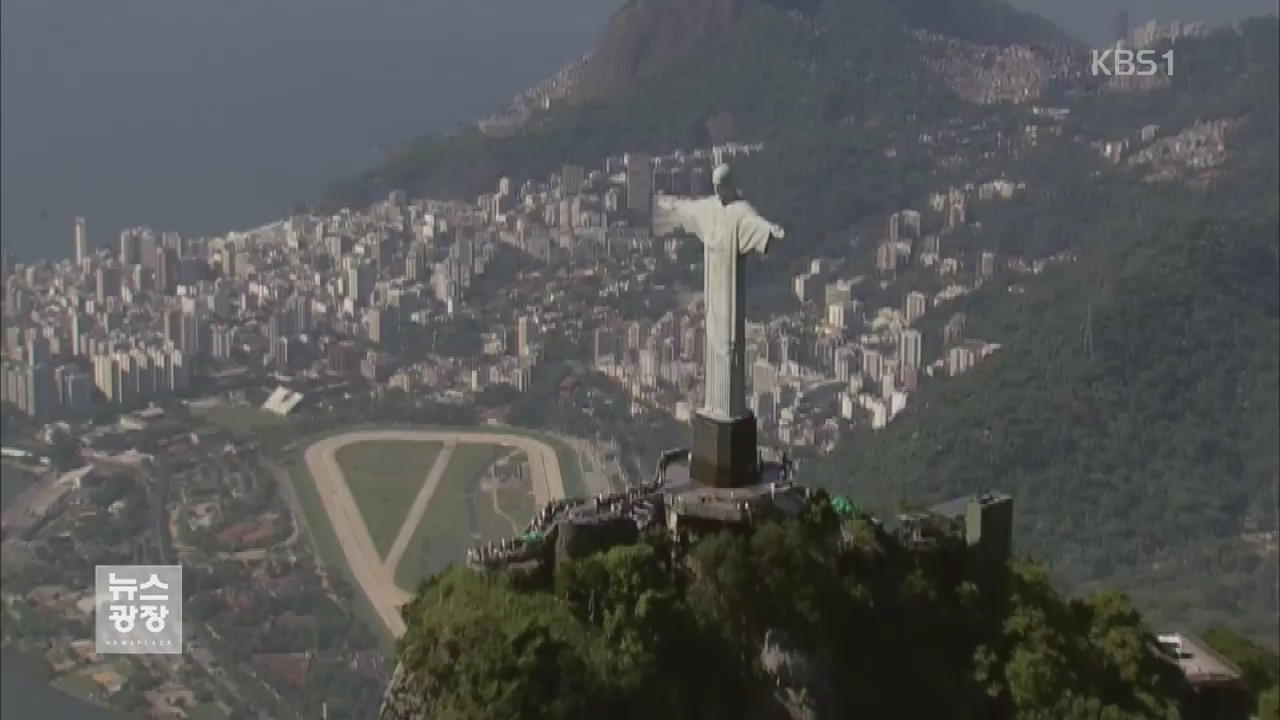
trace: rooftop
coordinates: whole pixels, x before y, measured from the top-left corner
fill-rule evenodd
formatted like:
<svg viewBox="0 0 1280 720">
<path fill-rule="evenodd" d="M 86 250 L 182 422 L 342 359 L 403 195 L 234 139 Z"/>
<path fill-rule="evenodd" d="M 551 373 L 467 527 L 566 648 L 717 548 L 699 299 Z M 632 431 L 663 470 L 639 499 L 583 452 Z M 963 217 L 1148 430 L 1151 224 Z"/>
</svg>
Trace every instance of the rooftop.
<svg viewBox="0 0 1280 720">
<path fill-rule="evenodd" d="M 736 488 L 690 487 L 667 494 L 667 504 L 677 515 L 687 515 L 725 522 L 750 522 L 752 514 L 773 508 L 791 516 L 797 515 L 803 507 L 808 491 L 801 486 L 774 482 Z"/>
<path fill-rule="evenodd" d="M 1239 682 L 1242 676 L 1241 670 L 1228 660 L 1217 654 L 1202 641 L 1187 634 L 1178 632 L 1158 634 L 1158 639 L 1161 645 L 1178 664 L 1187 680 L 1194 685 L 1207 684 L 1223 684 Z"/>
<path fill-rule="evenodd" d="M 969 502 L 976 501 L 983 505 L 1010 499 L 1008 494 L 995 491 L 986 491 L 981 493 L 954 498 L 937 504 L 929 508 L 928 513 L 951 519 L 964 518 Z"/>
<path fill-rule="evenodd" d="M 661 488 L 669 494 L 679 494 L 689 489 L 703 487 L 693 482 L 689 476 L 689 457 L 687 449 L 681 448 L 663 454 L 668 457 L 661 462 L 657 477 L 661 479 Z M 784 454 L 772 448 L 763 447 L 759 448 L 759 483 L 756 487 L 767 488 L 770 483 L 785 483 L 790 480 L 791 470 L 783 463 L 789 463 Z"/>
</svg>

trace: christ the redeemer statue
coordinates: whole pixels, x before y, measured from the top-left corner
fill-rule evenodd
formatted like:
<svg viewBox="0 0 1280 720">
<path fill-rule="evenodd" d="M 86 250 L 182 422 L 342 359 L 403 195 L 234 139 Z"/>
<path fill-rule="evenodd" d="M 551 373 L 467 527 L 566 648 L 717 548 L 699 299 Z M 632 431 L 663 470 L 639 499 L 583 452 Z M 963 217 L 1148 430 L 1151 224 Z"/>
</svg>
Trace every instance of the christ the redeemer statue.
<svg viewBox="0 0 1280 720">
<path fill-rule="evenodd" d="M 746 407 L 745 378 L 745 292 L 744 271 L 747 252 L 765 253 L 771 240 L 784 237 L 783 228 L 762 218 L 738 193 L 729 166 L 721 164 L 713 171 L 714 196 L 679 203 L 674 207 L 677 223 L 700 239 L 704 247 L 704 283 L 706 312 L 705 393 L 703 404 L 692 420 L 693 442 L 690 454 L 690 478 L 700 484 L 731 488 L 758 482 L 756 420 Z"/>
<path fill-rule="evenodd" d="M 680 225 L 700 239 L 704 247 L 704 281 L 706 314 L 705 395 L 700 414 L 718 421 L 734 420 L 747 416 L 745 397 L 745 288 L 744 277 L 745 255 L 752 252 L 765 253 L 771 239 L 782 239 L 784 229 L 760 216 L 751 205 L 739 195 L 728 165 L 721 164 L 713 172 L 714 196 L 677 204 L 675 208 Z"/>
</svg>

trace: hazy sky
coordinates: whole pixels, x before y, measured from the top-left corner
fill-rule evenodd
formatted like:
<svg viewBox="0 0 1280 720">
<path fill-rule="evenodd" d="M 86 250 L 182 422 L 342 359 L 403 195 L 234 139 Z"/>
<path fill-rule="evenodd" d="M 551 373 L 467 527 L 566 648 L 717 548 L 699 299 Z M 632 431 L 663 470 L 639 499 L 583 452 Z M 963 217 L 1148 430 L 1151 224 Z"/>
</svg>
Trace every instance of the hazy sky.
<svg viewBox="0 0 1280 720">
<path fill-rule="evenodd" d="M 1180 20 L 1188 21 L 1203 20 L 1213 25 L 1227 24 L 1245 17 L 1277 13 L 1280 0 L 1008 0 L 1013 6 L 1040 14 L 1081 40 L 1095 44 L 1101 44 L 1112 40 L 1115 32 L 1117 12 L 1123 8 L 1129 11 L 1131 26 L 1136 26 L 1154 18 L 1161 21 Z"/>
</svg>

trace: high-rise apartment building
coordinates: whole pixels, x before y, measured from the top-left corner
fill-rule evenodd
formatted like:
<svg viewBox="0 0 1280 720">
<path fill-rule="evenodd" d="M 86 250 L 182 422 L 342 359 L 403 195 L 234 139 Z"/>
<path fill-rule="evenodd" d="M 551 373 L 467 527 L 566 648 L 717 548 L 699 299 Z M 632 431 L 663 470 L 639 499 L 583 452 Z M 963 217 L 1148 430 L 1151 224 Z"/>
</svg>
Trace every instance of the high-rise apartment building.
<svg viewBox="0 0 1280 720">
<path fill-rule="evenodd" d="M 915 210 L 905 209 L 899 213 L 899 234 L 914 239 L 918 239 L 921 234 L 921 213 Z"/>
<path fill-rule="evenodd" d="M 73 416 L 82 414 L 88 410 L 92 403 L 92 381 L 89 375 L 68 364 L 55 370 L 55 381 L 60 403 L 65 411 Z"/>
<path fill-rule="evenodd" d="M 989 279 L 994 276 L 996 265 L 996 258 L 994 253 L 989 251 L 985 251 L 980 255 L 979 270 L 979 280 L 984 281 Z"/>
<path fill-rule="evenodd" d="M 904 311 L 906 324 L 911 325 L 926 313 L 928 302 L 927 297 L 923 292 L 917 291 L 912 291 L 907 294 Z"/>
<path fill-rule="evenodd" d="M 793 293 L 799 302 L 805 303 L 815 301 L 818 297 L 819 284 L 818 277 L 808 273 L 803 273 L 793 277 Z"/>
<path fill-rule="evenodd" d="M 957 376 L 962 374 L 975 365 L 978 359 L 978 351 L 974 346 L 968 343 L 962 343 L 949 349 L 947 356 L 947 363 L 948 375 Z"/>
<path fill-rule="evenodd" d="M 372 307 L 367 313 L 368 335 L 370 342 L 381 345 L 386 349 L 393 349 L 398 345 L 399 337 L 399 313 L 397 308 L 393 306 Z"/>
<path fill-rule="evenodd" d="M 633 226 L 646 227 L 651 226 L 652 210 L 653 172 L 650 155 L 638 153 L 628 153 L 625 158 L 628 218 Z"/>
<path fill-rule="evenodd" d="M 842 347 L 835 350 L 834 359 L 834 371 L 836 378 L 843 382 L 848 382 L 856 368 L 856 357 L 852 348 L 846 347 Z"/>
<path fill-rule="evenodd" d="M 527 357 L 531 352 L 532 347 L 537 339 L 537 327 L 534 318 L 527 316 L 521 316 L 517 322 L 517 349 L 519 357 Z"/>
<path fill-rule="evenodd" d="M 861 320 L 861 313 L 860 304 L 855 301 L 848 301 L 828 305 L 827 320 L 828 324 L 840 330 L 850 331 L 857 327 Z"/>
<path fill-rule="evenodd" d="M 100 266 L 97 270 L 97 301 L 105 306 L 108 298 L 116 298 L 120 297 L 122 281 L 120 266 Z"/>
<path fill-rule="evenodd" d="M 561 193 L 562 197 L 566 197 L 576 195 L 581 192 L 585 177 L 583 167 L 580 165 L 566 164 L 562 166 L 561 175 Z"/>
<path fill-rule="evenodd" d="M 43 336 L 38 329 L 32 328 L 27 331 L 27 336 L 25 352 L 25 359 L 28 364 L 33 365 L 40 365 L 49 362 L 51 353 L 51 347 L 47 338 Z"/>
<path fill-rule="evenodd" d="M 195 357 L 203 354 L 207 347 L 207 343 L 205 337 L 207 333 L 207 322 L 200 314 L 192 312 L 183 312 L 181 318 L 181 339 L 177 346 L 186 357 Z"/>
<path fill-rule="evenodd" d="M 120 264 L 125 266 L 138 264 L 140 260 L 141 248 L 141 233 L 139 229 L 128 229 L 121 232 L 119 238 L 119 253 L 118 260 Z"/>
<path fill-rule="evenodd" d="M 47 364 L 33 365 L 26 363 L 5 361 L 0 372 L 0 397 L 37 421 L 49 420 L 54 414 L 57 395 L 53 382 L 53 372 Z"/>
<path fill-rule="evenodd" d="M 852 283 L 845 280 L 837 280 L 826 285 L 824 291 L 824 296 L 825 304 L 829 306 L 835 304 L 844 303 L 852 300 Z"/>
<path fill-rule="evenodd" d="M 892 241 L 888 241 L 880 244 L 877 249 L 876 260 L 876 265 L 878 270 L 883 273 L 889 273 L 895 271 L 897 266 L 898 255 L 896 242 Z"/>
<path fill-rule="evenodd" d="M 922 360 L 922 336 L 919 330 L 909 328 L 902 331 L 899 338 L 899 361 L 902 368 L 920 369 Z"/>
<path fill-rule="evenodd" d="M 611 329 L 607 327 L 597 327 L 594 331 L 594 348 L 593 353 L 594 361 L 597 366 L 613 364 L 614 360 L 616 344 L 614 335 Z"/>
<path fill-rule="evenodd" d="M 946 323 L 943 330 L 943 339 L 944 345 L 949 346 L 955 345 L 962 340 L 967 317 L 964 313 L 956 313 Z"/>
<path fill-rule="evenodd" d="M 312 299 L 308 296 L 295 294 L 288 300 L 288 307 L 292 322 L 292 329 L 295 334 L 309 334 L 314 328 L 314 323 L 312 311 Z"/>
<path fill-rule="evenodd" d="M 146 227 L 138 236 L 138 263 L 154 270 L 158 263 L 158 252 L 162 248 L 160 237 L 154 230 Z"/>
<path fill-rule="evenodd" d="M 230 359 L 234 345 L 234 328 L 227 326 L 220 325 L 213 328 L 211 332 L 211 355 L 216 359 Z"/>
<path fill-rule="evenodd" d="M 879 350 L 872 348 L 864 348 L 862 351 L 862 364 L 863 374 L 869 378 L 872 382 L 878 382 L 883 373 L 883 355 Z"/>
<path fill-rule="evenodd" d="M 81 265 L 92 254 L 87 233 L 86 221 L 84 217 L 75 217 L 73 223 L 73 254 L 74 260 L 77 265 Z"/>
<path fill-rule="evenodd" d="M 85 336 L 85 324 L 84 317 L 79 310 L 73 309 L 70 314 L 69 322 L 71 339 L 70 348 L 72 356 L 81 356 L 88 355 L 85 346 L 87 338 Z"/>
<path fill-rule="evenodd" d="M 958 189 L 953 189 L 949 191 L 948 198 L 949 205 L 947 219 L 947 228 L 953 228 L 965 224 L 966 220 L 966 197 L 963 191 Z"/>
<path fill-rule="evenodd" d="M 173 295 L 176 291 L 180 273 L 179 259 L 177 251 L 171 248 L 165 247 L 156 250 L 156 260 L 154 265 L 155 281 L 155 288 L 157 292 L 166 295 Z"/>
</svg>

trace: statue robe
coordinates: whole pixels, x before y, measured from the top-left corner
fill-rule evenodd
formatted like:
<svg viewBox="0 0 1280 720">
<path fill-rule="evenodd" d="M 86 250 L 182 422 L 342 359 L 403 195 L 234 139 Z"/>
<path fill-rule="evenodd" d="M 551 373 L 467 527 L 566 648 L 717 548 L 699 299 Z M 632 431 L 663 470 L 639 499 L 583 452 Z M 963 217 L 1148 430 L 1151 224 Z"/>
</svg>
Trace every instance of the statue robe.
<svg viewBox="0 0 1280 720">
<path fill-rule="evenodd" d="M 745 290 L 744 276 L 745 255 L 750 252 L 765 253 L 771 238 L 783 236 L 782 229 L 761 217 L 748 202 L 740 199 L 724 204 L 715 195 L 702 199 L 681 203 L 676 207 L 680 225 L 700 239 L 704 247 L 704 285 L 706 310 L 705 393 L 702 414 L 720 420 L 741 418 L 747 414 L 745 395 Z"/>
</svg>

